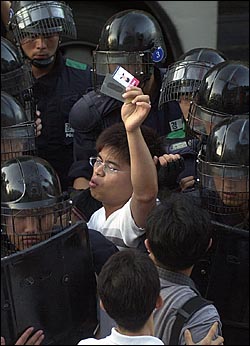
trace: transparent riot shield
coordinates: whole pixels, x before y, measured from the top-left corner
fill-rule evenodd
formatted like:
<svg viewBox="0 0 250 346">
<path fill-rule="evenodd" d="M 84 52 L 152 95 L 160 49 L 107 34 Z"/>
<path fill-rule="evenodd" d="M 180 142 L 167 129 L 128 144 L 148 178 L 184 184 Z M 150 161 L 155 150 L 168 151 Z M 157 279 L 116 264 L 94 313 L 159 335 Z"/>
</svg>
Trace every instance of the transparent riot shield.
<svg viewBox="0 0 250 346">
<path fill-rule="evenodd" d="M 74 225 L 46 240 L 25 250 L 1 259 L 1 335 L 6 338 L 6 344 L 14 344 L 23 332 L 30 326 L 34 326 L 35 330 L 42 329 L 45 334 L 44 345 L 75 345 L 83 338 L 92 337 L 97 325 L 97 314 L 96 281 L 90 250 L 87 225 L 80 220 Z"/>
</svg>

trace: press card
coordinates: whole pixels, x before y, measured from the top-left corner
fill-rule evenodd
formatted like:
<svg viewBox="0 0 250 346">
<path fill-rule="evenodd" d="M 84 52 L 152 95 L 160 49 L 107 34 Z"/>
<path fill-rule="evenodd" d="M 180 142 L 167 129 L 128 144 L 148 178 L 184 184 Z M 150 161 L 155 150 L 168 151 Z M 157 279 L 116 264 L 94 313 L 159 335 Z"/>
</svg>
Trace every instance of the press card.
<svg viewBox="0 0 250 346">
<path fill-rule="evenodd" d="M 114 72 L 113 75 L 114 80 L 121 84 L 126 88 L 128 86 L 138 86 L 138 85 L 140 81 L 122 67 L 120 66 L 118 66 Z"/>
</svg>

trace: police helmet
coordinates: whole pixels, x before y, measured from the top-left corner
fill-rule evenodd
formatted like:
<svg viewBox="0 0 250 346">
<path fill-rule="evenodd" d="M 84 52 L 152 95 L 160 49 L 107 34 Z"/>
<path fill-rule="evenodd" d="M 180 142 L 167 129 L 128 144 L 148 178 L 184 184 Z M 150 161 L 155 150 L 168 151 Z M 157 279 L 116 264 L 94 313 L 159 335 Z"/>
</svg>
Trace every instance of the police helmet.
<svg viewBox="0 0 250 346">
<path fill-rule="evenodd" d="M 187 52 L 179 57 L 178 61 L 177 61 L 169 66 L 165 74 L 163 79 L 161 92 L 159 102 L 160 109 L 164 103 L 175 100 L 180 101 L 181 97 L 185 97 L 185 99 L 191 100 L 195 92 L 198 90 L 202 80 L 207 71 L 212 67 L 226 60 L 225 56 L 217 50 L 210 48 L 195 48 Z"/>
<path fill-rule="evenodd" d="M 4 161 L 20 155 L 29 154 L 35 154 L 35 121 L 29 121 L 27 116 L 22 106 L 14 97 L 3 91 L 1 91 L 1 160 Z"/>
<path fill-rule="evenodd" d="M 71 225 L 71 209 L 72 205 L 69 196 L 62 192 L 60 182 L 57 174 L 51 165 L 43 159 L 38 157 L 25 155 L 4 162 L 1 169 L 1 215 L 2 237 L 9 241 L 7 245 L 15 252 L 32 246 Z"/>
<path fill-rule="evenodd" d="M 10 29 L 13 33 L 16 42 L 20 44 L 23 39 L 31 39 L 35 36 L 43 35 L 44 36 L 52 35 L 56 33 L 59 33 L 61 37 L 66 37 L 72 39 L 76 39 L 76 29 L 71 8 L 63 1 L 13 1 L 13 14 L 10 20 Z"/>
<path fill-rule="evenodd" d="M 198 155 L 198 174 L 200 177 L 200 182 L 203 193 L 203 197 L 205 197 L 208 209 L 213 213 L 224 214 L 232 214 L 248 210 L 249 190 L 249 115 L 236 115 L 233 117 L 229 117 L 215 125 L 207 139 L 207 143 L 204 150 Z"/>
<path fill-rule="evenodd" d="M 162 32 L 159 25 L 152 15 L 144 11 L 132 9 L 119 12 L 108 19 L 104 25 L 102 30 L 98 46 L 93 52 L 93 61 L 95 77 L 100 76 L 104 76 L 112 71 L 111 65 L 116 66 L 121 65 L 126 69 L 130 68 L 130 72 L 138 79 L 142 81 L 149 79 L 154 70 L 154 66 L 158 66 L 165 61 L 167 54 L 166 48 Z"/>
<path fill-rule="evenodd" d="M 17 47 L 11 42 L 5 38 L 1 36 L 1 90 L 2 90 L 15 97 L 21 102 L 26 111 L 32 107 L 32 91 L 33 79 L 31 70 L 30 65 L 25 62 Z M 31 102 L 28 106 L 27 102 Z"/>
<path fill-rule="evenodd" d="M 206 74 L 203 79 L 199 89 L 190 107 L 188 117 L 188 128 L 193 135 L 209 135 L 213 126 L 226 117 L 231 116 L 245 114 L 249 113 L 249 67 L 246 63 L 238 61 L 231 61 L 229 60 L 218 64 L 211 68 Z"/>
</svg>

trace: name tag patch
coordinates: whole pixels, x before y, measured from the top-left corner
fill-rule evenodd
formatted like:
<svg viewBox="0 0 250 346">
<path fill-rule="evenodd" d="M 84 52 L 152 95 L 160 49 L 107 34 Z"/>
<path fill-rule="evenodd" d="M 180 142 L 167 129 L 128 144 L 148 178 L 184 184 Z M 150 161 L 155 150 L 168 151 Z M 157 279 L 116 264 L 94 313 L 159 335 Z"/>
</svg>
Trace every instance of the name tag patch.
<svg viewBox="0 0 250 346">
<path fill-rule="evenodd" d="M 65 123 L 65 134 L 66 138 L 70 137 L 74 137 L 74 130 L 69 123 Z"/>
<path fill-rule="evenodd" d="M 169 123 L 171 130 L 172 131 L 176 131 L 182 129 L 183 129 L 183 123 L 182 119 L 178 119 L 170 122 Z"/>
</svg>

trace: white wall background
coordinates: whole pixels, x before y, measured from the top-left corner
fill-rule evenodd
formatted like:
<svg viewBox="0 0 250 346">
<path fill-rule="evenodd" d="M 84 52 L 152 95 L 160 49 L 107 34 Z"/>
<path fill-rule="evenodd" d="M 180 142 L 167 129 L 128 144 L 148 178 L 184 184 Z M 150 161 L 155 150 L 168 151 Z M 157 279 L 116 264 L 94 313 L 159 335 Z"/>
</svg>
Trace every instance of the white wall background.
<svg viewBox="0 0 250 346">
<path fill-rule="evenodd" d="M 172 21 L 176 28 L 177 33 L 180 39 L 184 52 L 185 52 L 193 48 L 202 47 L 213 48 L 217 48 L 217 29 L 218 7 L 218 1 L 158 1 L 159 4 L 168 15 Z"/>
</svg>

